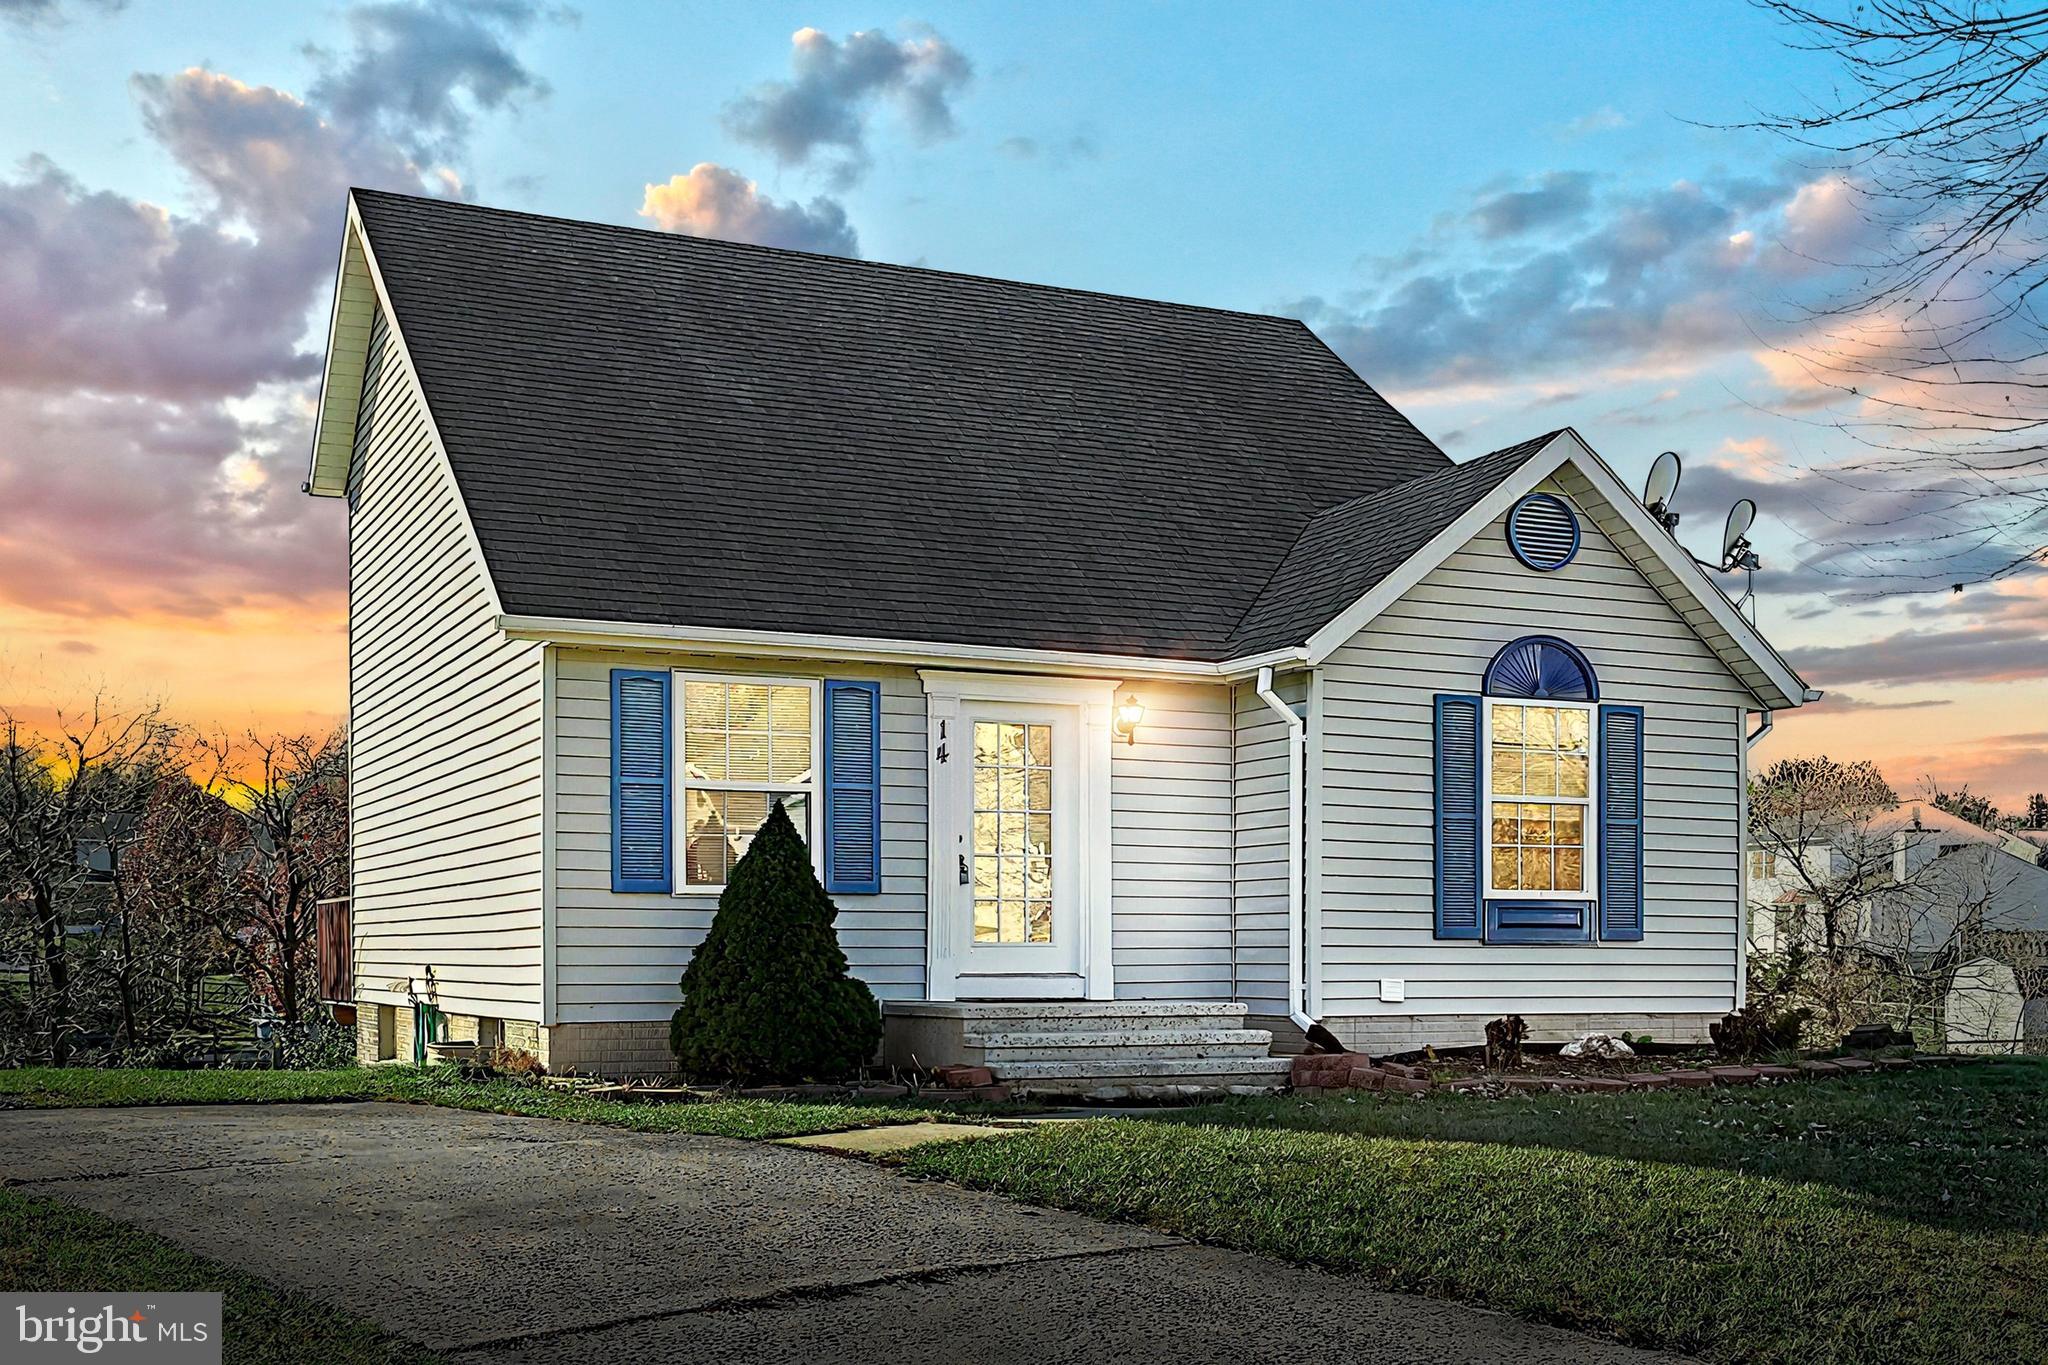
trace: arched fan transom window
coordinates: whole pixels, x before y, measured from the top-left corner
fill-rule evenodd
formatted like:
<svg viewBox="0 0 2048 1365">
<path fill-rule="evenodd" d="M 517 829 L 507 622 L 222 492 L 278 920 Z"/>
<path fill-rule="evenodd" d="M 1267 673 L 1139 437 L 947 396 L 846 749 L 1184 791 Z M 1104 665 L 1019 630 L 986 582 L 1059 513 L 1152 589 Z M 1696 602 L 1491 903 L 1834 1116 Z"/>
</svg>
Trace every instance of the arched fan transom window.
<svg viewBox="0 0 2048 1365">
<path fill-rule="evenodd" d="M 1483 691 L 1490 697 L 1525 698 L 1582 702 L 1598 700 L 1597 680 L 1589 663 L 1575 647 L 1551 637 L 1534 636 L 1515 641 L 1497 654 L 1485 673 Z"/>
</svg>

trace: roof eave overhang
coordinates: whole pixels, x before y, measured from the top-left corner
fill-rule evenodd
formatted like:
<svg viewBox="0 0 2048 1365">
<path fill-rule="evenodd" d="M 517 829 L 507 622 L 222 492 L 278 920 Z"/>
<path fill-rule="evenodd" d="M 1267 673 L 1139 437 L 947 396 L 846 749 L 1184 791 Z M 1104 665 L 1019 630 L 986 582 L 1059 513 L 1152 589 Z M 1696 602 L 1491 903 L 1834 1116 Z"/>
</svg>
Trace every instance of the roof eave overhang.
<svg viewBox="0 0 2048 1365">
<path fill-rule="evenodd" d="M 807 658 L 914 665 L 958 665 L 964 663 L 1024 672 L 1217 683 L 1252 675 L 1262 667 L 1299 667 L 1305 660 L 1305 650 L 1295 646 L 1223 662 L 1060 650 L 1019 648 L 934 641 L 706 627 L 507 614 L 497 617 L 499 626 L 509 638 L 591 648 L 638 649 L 776 658 Z"/>
<path fill-rule="evenodd" d="M 344 241 L 309 473 L 303 490 L 318 497 L 347 496 L 373 323 L 378 310 L 384 314 L 390 344 L 404 370 L 418 384 L 418 371 L 352 191 L 348 200 Z M 457 476 L 423 385 L 419 392 L 420 410 L 436 461 L 459 510 L 463 536 L 494 614 L 502 611 L 501 598 L 460 481 Z"/>
<path fill-rule="evenodd" d="M 345 497 L 373 317 L 380 297 L 366 236 L 351 192 L 348 202 L 327 334 L 314 431 L 304 491 L 318 497 Z"/>
<path fill-rule="evenodd" d="M 1685 613 L 1684 603 L 1694 604 L 1715 626 L 1722 640 L 1706 639 L 1767 710 L 1789 709 L 1820 698 L 1820 693 L 1809 688 L 1682 547 L 1649 516 L 1618 477 L 1574 431 L 1561 431 L 1391 574 L 1309 638 L 1303 650 L 1307 664 L 1318 665 L 1523 496 L 1568 463 L 1581 473 L 1612 510 L 1612 519 L 1631 535 L 1610 538 L 1634 542 L 1618 546 L 1643 568 L 1636 546 L 1665 571 L 1660 579 L 1652 574 L 1653 585 Z"/>
</svg>

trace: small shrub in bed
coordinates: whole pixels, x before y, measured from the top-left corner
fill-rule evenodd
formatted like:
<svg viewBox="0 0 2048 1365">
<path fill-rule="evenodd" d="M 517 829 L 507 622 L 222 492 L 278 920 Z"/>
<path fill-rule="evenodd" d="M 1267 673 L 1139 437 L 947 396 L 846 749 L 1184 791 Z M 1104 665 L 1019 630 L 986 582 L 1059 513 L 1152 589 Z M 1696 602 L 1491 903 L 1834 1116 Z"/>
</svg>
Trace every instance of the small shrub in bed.
<svg viewBox="0 0 2048 1365">
<path fill-rule="evenodd" d="M 1526 1022 L 1520 1015 L 1511 1015 L 1488 1022 L 1485 1028 L 1484 1062 L 1488 1070 L 1502 1070 L 1519 1068 L 1522 1062 L 1522 1049 L 1527 1033 Z"/>
<path fill-rule="evenodd" d="M 865 984 L 851 977 L 833 925 L 838 910 L 816 877 L 803 841 L 779 801 L 730 876 L 709 932 L 680 979 L 685 1000 L 672 1019 L 671 1041 L 680 1069 L 691 1076 L 779 1082 L 832 1081 L 852 1075 L 874 1058 L 883 1032 L 878 1006 Z"/>
<path fill-rule="evenodd" d="M 1718 1052 L 1726 1058 L 1749 1059 L 1766 1054 L 1792 1052 L 1798 1048 L 1802 1030 L 1812 1011 L 1804 1008 L 1775 1013 L 1760 1002 L 1752 1002 L 1739 1012 L 1727 1015 L 1721 1022 L 1709 1025 L 1710 1035 Z"/>
<path fill-rule="evenodd" d="M 486 1080 L 503 1078 L 536 1085 L 547 1073 L 547 1068 L 534 1053 L 523 1049 L 500 1046 L 477 1051 L 462 1067 L 462 1074 L 467 1079 Z"/>
</svg>

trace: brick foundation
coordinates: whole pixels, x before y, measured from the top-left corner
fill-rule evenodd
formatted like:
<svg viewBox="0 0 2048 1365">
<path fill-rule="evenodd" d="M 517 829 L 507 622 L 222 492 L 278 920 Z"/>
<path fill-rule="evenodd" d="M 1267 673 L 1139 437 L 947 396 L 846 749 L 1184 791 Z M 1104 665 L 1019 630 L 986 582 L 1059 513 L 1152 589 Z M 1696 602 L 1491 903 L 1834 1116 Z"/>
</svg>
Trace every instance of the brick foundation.
<svg viewBox="0 0 2048 1365">
<path fill-rule="evenodd" d="M 388 1059 L 410 1064 L 412 1058 L 414 1027 L 414 1012 L 410 1006 L 389 1006 L 366 1000 L 357 1001 L 356 1015 L 357 1023 L 358 1061 L 367 1064 Z M 392 1035 L 387 1045 L 382 1035 L 387 1026 Z"/>
<path fill-rule="evenodd" d="M 1430 1045 L 1438 1048 L 1483 1045 L 1486 1024 L 1498 1015 L 1389 1015 L 1381 1016 L 1328 1016 L 1321 1021 L 1350 1049 L 1378 1056 L 1411 1052 Z M 1563 1043 L 1592 1032 L 1646 1034 L 1659 1043 L 1702 1043 L 1709 1040 L 1708 1026 L 1724 1017 L 1720 1014 L 1524 1014 L 1528 1042 Z"/>
<path fill-rule="evenodd" d="M 562 1024 L 540 1028 L 544 1044 L 542 1055 L 551 1072 L 618 1077 L 666 1075 L 674 1071 L 675 1063 L 669 1042 L 669 1020 L 654 1021 Z"/>
<path fill-rule="evenodd" d="M 381 1005 L 368 1001 L 359 1001 L 356 1009 L 357 1059 L 366 1064 L 382 1060 L 393 1060 L 409 1064 L 413 1058 L 415 1020 L 413 1007 Z M 445 1013 L 445 1037 L 452 1042 L 478 1042 L 494 1029 L 496 1039 L 504 1046 L 534 1053 L 547 1063 L 545 1030 L 535 1022 L 469 1014 Z M 666 1024 L 662 1025 L 662 1046 L 666 1051 Z M 382 1036 L 387 1027 L 392 1036 L 388 1041 Z"/>
</svg>

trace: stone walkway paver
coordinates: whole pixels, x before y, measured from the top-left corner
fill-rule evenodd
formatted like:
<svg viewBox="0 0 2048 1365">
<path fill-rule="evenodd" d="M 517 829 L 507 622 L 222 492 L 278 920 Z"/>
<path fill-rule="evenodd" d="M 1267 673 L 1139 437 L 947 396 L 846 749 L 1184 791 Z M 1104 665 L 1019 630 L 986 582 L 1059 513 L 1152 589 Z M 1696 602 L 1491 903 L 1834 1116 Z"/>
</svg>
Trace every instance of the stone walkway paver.
<svg viewBox="0 0 2048 1365">
<path fill-rule="evenodd" d="M 784 1145 L 856 1155 L 880 1155 L 898 1152 L 930 1143 L 1017 1134 L 1018 1128 L 959 1123 L 915 1122 L 888 1126 L 787 1138 L 775 1140 Z"/>
</svg>

